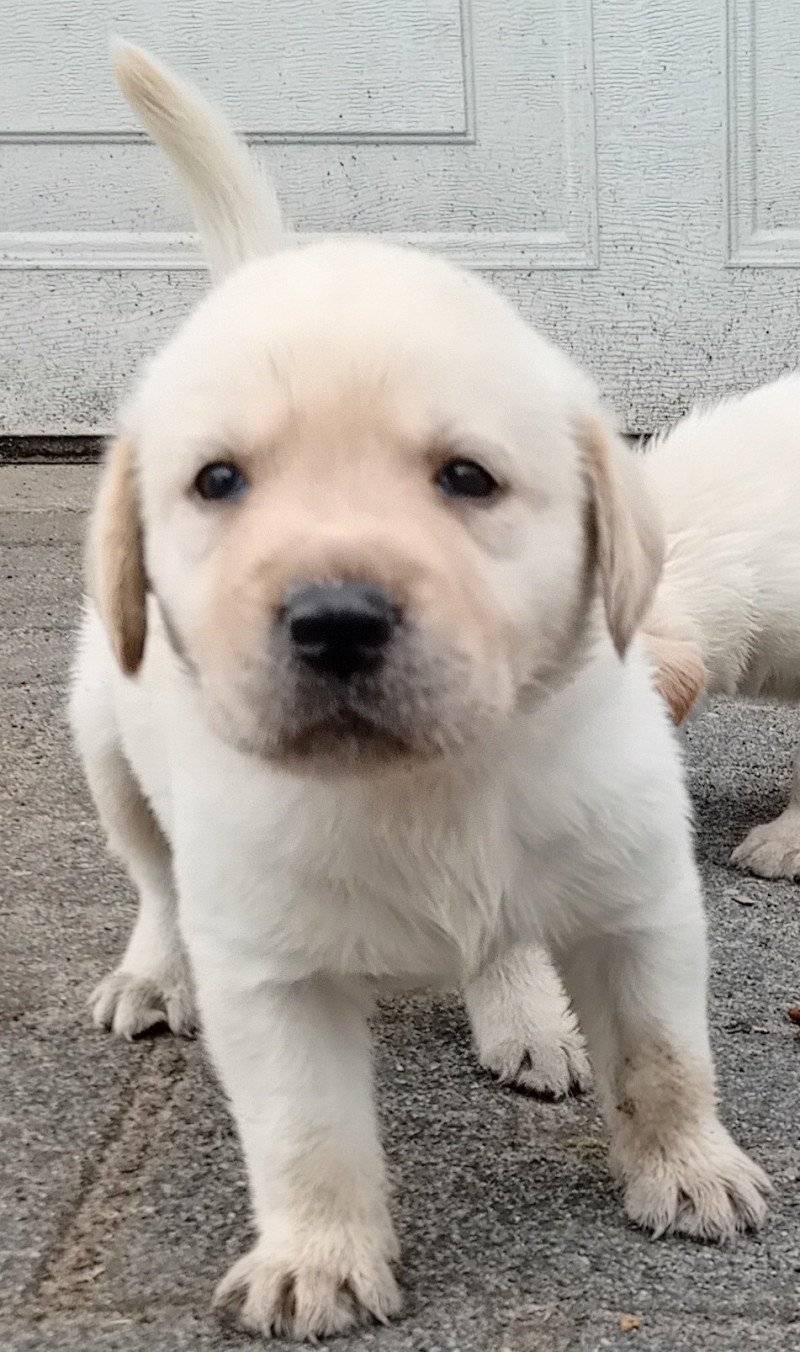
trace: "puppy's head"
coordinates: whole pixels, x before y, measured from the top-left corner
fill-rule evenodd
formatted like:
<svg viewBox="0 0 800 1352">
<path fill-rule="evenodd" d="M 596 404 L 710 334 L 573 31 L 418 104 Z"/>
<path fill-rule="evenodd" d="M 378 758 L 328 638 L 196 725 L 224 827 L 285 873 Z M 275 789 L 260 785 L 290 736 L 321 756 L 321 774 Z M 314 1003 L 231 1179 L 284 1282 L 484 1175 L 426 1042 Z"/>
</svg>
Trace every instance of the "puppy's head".
<svg viewBox="0 0 800 1352">
<path fill-rule="evenodd" d="M 381 245 L 339 242 L 319 245 L 248 265 L 208 298 L 151 368 L 127 416 L 124 436 L 111 451 L 94 529 L 95 592 L 124 670 L 135 673 L 145 646 L 145 587 L 155 596 L 171 641 L 201 689 L 209 716 L 228 741 L 251 753 L 308 770 L 365 770 L 406 758 L 450 754 L 486 735 L 520 705 L 530 706 L 573 673 L 582 656 L 598 590 L 615 645 L 623 654 L 650 597 L 661 563 L 661 534 L 632 460 L 605 425 L 591 384 L 489 289 L 438 260 Z"/>
</svg>

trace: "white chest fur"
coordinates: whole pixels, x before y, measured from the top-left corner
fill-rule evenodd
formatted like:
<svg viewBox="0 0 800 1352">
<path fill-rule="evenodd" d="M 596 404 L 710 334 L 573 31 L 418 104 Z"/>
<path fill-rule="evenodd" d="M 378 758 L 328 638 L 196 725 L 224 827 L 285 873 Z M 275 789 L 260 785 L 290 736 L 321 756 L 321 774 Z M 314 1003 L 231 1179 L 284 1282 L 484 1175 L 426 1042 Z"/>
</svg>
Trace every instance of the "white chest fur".
<svg viewBox="0 0 800 1352">
<path fill-rule="evenodd" d="M 663 714 L 636 654 L 624 668 L 605 654 L 543 716 L 520 718 L 494 745 L 446 766 L 420 767 L 373 781 L 308 779 L 276 772 L 224 746 L 199 720 L 191 698 L 175 700 L 161 724 L 171 783 L 170 833 L 181 902 L 181 923 L 190 948 L 232 947 L 256 972 L 288 980 L 320 971 L 458 981 L 497 948 L 519 938 L 556 937 L 597 905 L 598 880 L 613 880 L 598 890 L 623 914 L 627 905 L 639 905 L 662 836 L 675 838 L 673 819 L 684 810 L 678 757 Z M 642 856 L 642 872 L 631 875 L 630 858 Z M 617 871 L 626 879 L 625 887 L 612 883 Z"/>
</svg>

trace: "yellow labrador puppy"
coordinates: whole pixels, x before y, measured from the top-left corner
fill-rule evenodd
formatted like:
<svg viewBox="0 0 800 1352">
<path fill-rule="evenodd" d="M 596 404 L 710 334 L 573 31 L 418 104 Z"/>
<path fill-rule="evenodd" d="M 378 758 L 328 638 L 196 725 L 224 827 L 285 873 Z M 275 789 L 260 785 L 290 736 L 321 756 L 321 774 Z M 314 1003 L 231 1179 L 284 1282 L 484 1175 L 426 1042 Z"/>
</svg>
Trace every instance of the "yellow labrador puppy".
<svg viewBox="0 0 800 1352">
<path fill-rule="evenodd" d="M 661 688 L 678 723 L 682 721 L 703 692 L 796 703 L 800 698 L 800 374 L 794 373 L 735 398 L 693 411 L 648 447 L 643 465 L 664 520 L 668 544 L 664 574 L 644 626 Z M 732 862 L 766 878 L 800 878 L 800 749 L 796 752 L 789 804 L 775 820 L 754 827 L 733 853 Z"/>
<path fill-rule="evenodd" d="M 117 57 L 124 89 L 187 179 L 209 257 L 221 282 L 151 364 L 126 408 L 107 463 L 90 539 L 90 590 L 71 696 L 74 731 L 103 823 L 138 888 L 142 907 L 128 954 L 100 995 L 103 1021 L 135 1031 L 140 1010 L 159 1009 L 180 1028 L 189 1009 L 179 933 L 189 955 L 209 1050 L 229 1097 L 249 1172 L 257 1242 L 224 1279 L 217 1298 L 254 1331 L 309 1339 L 394 1314 L 400 1303 L 393 1267 L 398 1255 L 372 1098 L 368 1020 L 371 992 L 380 981 L 463 982 L 479 1011 L 489 1005 L 511 1040 L 525 1021 L 530 979 L 517 980 L 524 944 L 549 945 L 587 1032 L 628 1215 L 647 1229 L 722 1241 L 762 1220 L 768 1181 L 719 1123 L 707 1030 L 704 920 L 677 747 L 635 632 L 659 577 L 663 537 L 634 461 L 617 439 L 590 381 L 483 283 L 434 257 L 376 242 L 339 240 L 274 253 L 278 214 L 230 132 L 195 95 L 142 53 L 122 48 Z"/>
</svg>

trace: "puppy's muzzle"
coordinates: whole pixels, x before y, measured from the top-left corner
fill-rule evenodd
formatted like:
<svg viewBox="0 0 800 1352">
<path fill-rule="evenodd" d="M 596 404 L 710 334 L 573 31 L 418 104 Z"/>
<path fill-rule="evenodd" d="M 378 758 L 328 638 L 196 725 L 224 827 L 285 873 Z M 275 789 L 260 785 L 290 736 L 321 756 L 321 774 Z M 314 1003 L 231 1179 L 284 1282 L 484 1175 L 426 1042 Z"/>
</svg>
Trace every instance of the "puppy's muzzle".
<svg viewBox="0 0 800 1352">
<path fill-rule="evenodd" d="M 305 583 L 297 585 L 286 596 L 279 620 L 289 638 L 293 655 L 303 664 L 318 674 L 344 680 L 358 674 L 374 673 L 382 665 L 401 618 L 400 609 L 390 594 L 380 587 L 365 583 L 350 581 L 334 583 Z"/>
</svg>

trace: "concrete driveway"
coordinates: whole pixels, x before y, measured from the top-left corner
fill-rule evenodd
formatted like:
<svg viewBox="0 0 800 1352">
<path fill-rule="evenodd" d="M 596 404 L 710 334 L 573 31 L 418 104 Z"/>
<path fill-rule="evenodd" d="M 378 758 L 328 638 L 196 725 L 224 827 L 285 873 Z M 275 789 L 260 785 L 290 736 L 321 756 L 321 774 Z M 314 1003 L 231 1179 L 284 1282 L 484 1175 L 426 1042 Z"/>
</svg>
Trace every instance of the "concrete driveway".
<svg viewBox="0 0 800 1352">
<path fill-rule="evenodd" d="M 378 1025 L 378 1075 L 386 1141 L 398 1187 L 396 1211 L 404 1253 L 405 1314 L 395 1325 L 332 1344 L 388 1352 L 578 1352 L 631 1347 L 642 1352 L 800 1350 L 800 1044 L 786 1011 L 800 1002 L 800 886 L 759 882 L 730 872 L 726 857 L 751 824 L 779 811 L 787 792 L 792 745 L 800 736 L 797 714 L 718 702 L 698 720 L 690 735 L 691 774 L 713 941 L 712 1018 L 726 1120 L 772 1175 L 777 1191 L 767 1230 L 721 1252 L 677 1240 L 649 1241 L 627 1224 L 607 1175 L 603 1131 L 592 1099 L 547 1105 L 498 1088 L 476 1069 L 459 1000 L 422 997 L 387 1002 Z M 0 1114 L 3 1129 L 0 1246 L 0 1347 L 5 1351 L 167 1352 L 253 1349 L 252 1339 L 222 1331 L 208 1311 L 214 1282 L 249 1240 L 245 1182 L 229 1121 L 199 1044 L 156 1038 L 130 1047 L 92 1029 L 84 1005 L 93 983 L 119 956 L 132 913 L 132 897 L 120 872 L 108 861 L 65 733 L 63 699 L 72 627 L 80 600 L 80 543 L 94 471 L 80 466 L 0 469 L 0 742 L 3 770 L 0 780 Z"/>
</svg>

